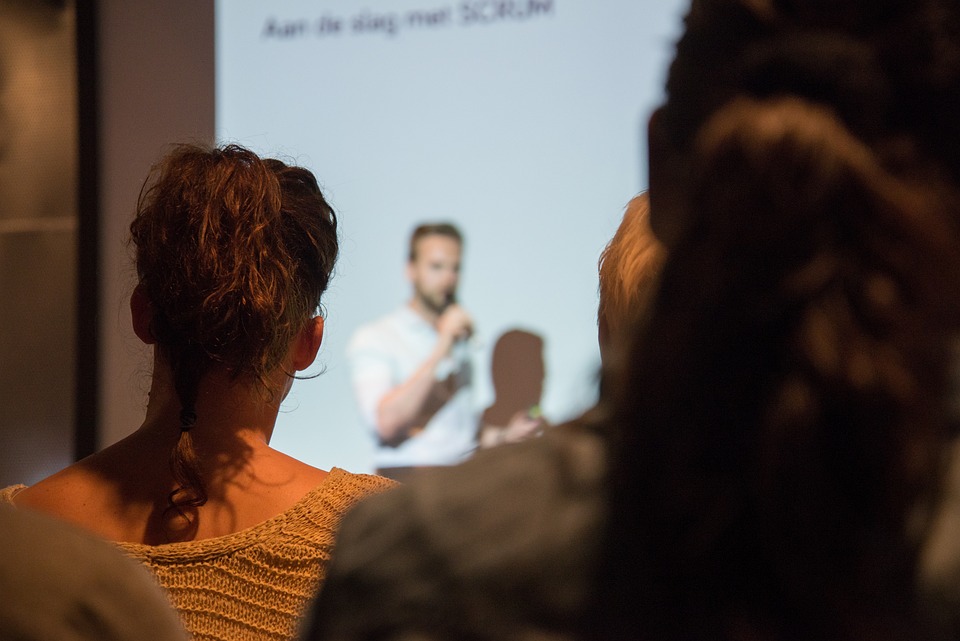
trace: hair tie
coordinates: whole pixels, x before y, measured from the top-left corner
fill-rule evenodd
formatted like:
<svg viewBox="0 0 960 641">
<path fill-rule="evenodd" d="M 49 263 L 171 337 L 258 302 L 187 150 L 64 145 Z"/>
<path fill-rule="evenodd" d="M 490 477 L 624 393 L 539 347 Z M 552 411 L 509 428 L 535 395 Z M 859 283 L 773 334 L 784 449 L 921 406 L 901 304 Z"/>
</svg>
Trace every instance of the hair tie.
<svg viewBox="0 0 960 641">
<path fill-rule="evenodd" d="M 188 409 L 183 409 L 180 414 L 180 420 L 181 432 L 188 432 L 195 426 L 197 418 L 195 411 Z"/>
</svg>

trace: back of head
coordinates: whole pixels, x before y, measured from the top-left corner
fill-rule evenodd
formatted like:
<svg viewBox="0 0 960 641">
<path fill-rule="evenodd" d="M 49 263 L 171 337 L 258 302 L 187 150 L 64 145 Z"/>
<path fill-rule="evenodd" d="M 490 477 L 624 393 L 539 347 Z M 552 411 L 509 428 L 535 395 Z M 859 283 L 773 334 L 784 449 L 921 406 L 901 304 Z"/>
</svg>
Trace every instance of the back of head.
<svg viewBox="0 0 960 641">
<path fill-rule="evenodd" d="M 622 344 L 629 335 L 633 323 L 647 311 L 648 304 L 655 290 L 655 283 L 665 257 L 665 250 L 653 234 L 649 224 L 649 199 L 645 193 L 635 197 L 629 202 L 617 231 L 602 252 L 598 263 L 599 277 L 598 333 L 602 359 L 606 363 L 623 348 Z"/>
<path fill-rule="evenodd" d="M 951 113 L 960 93 L 956 80 L 960 70 L 957 35 L 959 28 L 956 3 L 950 0 L 693 0 L 667 83 L 668 98 L 663 111 L 667 130 L 677 144 L 689 149 L 699 128 L 719 109 L 735 96 L 749 95 L 758 98 L 792 95 L 829 107 L 856 137 L 891 156 L 898 150 L 894 138 L 901 133 L 924 155 L 938 157 L 955 170 L 960 164 L 960 152 L 953 143 L 960 137 L 960 126 Z"/>
<path fill-rule="evenodd" d="M 4 596 L 0 603 L 0 637 L 6 641 L 44 641 L 52 639 L 71 641 L 186 641 L 187 635 L 168 600 L 147 570 L 137 562 L 123 554 L 113 545 L 39 512 L 0 505 L 0 587 Z"/>
<path fill-rule="evenodd" d="M 262 159 L 247 149 L 234 145 L 211 149 L 186 145 L 175 148 L 151 173 L 131 227 L 139 286 L 152 308 L 150 334 L 173 373 L 176 390 L 183 408 L 181 419 L 187 429 L 193 423 L 198 382 L 212 368 L 224 368 L 232 379 L 267 386 L 267 375 L 279 368 L 293 339 L 316 313 L 332 272 L 338 251 L 335 214 L 324 198 L 311 171 L 271 159 Z M 187 488 L 202 505 L 202 486 Z M 184 485 L 195 485 L 200 481 L 193 477 L 184 480 Z M 264 389 L 269 396 L 280 390 Z"/>
<path fill-rule="evenodd" d="M 337 257 L 336 219 L 309 170 L 258 157 L 252 152 L 233 145 L 215 150 L 181 145 L 154 170 L 153 180 L 142 197 L 131 230 L 139 282 L 154 309 L 153 337 L 173 366 L 188 362 L 202 371 L 215 364 L 228 368 L 233 376 L 260 378 L 279 364 L 293 336 L 316 313 Z"/>
<path fill-rule="evenodd" d="M 670 210 L 686 218 L 664 268 L 652 319 L 636 344 L 628 375 L 609 388 L 608 412 L 617 425 L 611 549 L 631 550 L 607 563 L 608 598 L 619 603 L 619 623 L 661 639 L 917 638 L 915 577 L 917 552 L 940 482 L 942 447 L 952 435 L 947 405 L 951 346 L 960 327 L 958 193 L 960 129 L 947 123 L 960 95 L 959 41 L 943 36 L 958 23 L 958 3 L 930 1 L 694 0 L 668 81 L 668 99 L 658 118 L 672 149 L 674 170 L 682 171 L 683 193 L 652 193 L 653 217 Z M 945 124 L 939 139 L 930 129 L 937 122 Z M 619 597 L 628 581 L 631 596 Z"/>
</svg>

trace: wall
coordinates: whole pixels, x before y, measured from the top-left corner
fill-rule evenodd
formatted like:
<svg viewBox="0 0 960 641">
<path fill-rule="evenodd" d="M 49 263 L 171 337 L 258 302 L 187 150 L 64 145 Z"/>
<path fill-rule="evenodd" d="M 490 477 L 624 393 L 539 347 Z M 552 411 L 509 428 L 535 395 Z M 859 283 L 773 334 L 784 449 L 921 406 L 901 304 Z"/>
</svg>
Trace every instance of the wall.
<svg viewBox="0 0 960 641">
<path fill-rule="evenodd" d="M 108 445 L 135 430 L 143 419 L 149 380 L 150 353 L 132 333 L 127 304 L 135 279 L 127 246 L 127 230 L 143 179 L 171 142 L 188 141 L 210 143 L 214 140 L 214 12 L 212 0 L 101 0 L 98 6 L 100 138 L 101 256 L 100 283 L 102 296 L 99 327 L 101 333 L 100 428 L 99 445 Z"/>
<path fill-rule="evenodd" d="M 78 119 L 72 108 L 76 101 L 75 14 L 71 3 L 0 1 L 0 293 L 0 429 L 5 441 L 0 456 L 0 486 L 16 482 L 32 483 L 71 462 L 74 447 L 76 302 L 78 217 L 76 195 Z"/>
</svg>

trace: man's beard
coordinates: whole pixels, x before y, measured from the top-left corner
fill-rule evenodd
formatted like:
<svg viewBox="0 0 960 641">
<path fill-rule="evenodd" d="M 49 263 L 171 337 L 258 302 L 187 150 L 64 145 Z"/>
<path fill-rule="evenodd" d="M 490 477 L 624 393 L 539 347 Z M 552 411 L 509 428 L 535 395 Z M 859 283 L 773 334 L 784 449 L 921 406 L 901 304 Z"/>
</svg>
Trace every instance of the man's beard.
<svg viewBox="0 0 960 641">
<path fill-rule="evenodd" d="M 456 298 L 455 293 L 451 292 L 442 294 L 428 294 L 418 289 L 417 294 L 421 304 L 432 312 L 438 315 L 442 314 L 448 306 L 454 303 Z"/>
</svg>

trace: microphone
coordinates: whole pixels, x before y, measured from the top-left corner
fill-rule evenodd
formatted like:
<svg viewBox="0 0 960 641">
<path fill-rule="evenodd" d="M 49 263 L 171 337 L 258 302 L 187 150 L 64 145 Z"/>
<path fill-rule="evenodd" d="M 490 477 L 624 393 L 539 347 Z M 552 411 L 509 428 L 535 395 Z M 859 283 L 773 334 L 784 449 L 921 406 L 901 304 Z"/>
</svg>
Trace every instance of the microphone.
<svg viewBox="0 0 960 641">
<path fill-rule="evenodd" d="M 445 300 L 442 307 L 441 312 L 446 310 L 450 306 L 457 303 L 456 292 L 452 291 L 446 294 Z"/>
<path fill-rule="evenodd" d="M 456 344 L 475 350 L 482 348 L 482 342 L 475 333 L 471 323 L 466 334 L 459 336 L 456 340 Z M 451 305 L 457 304 L 456 292 L 452 291 L 447 294 L 444 306 L 444 310 Z"/>
</svg>

